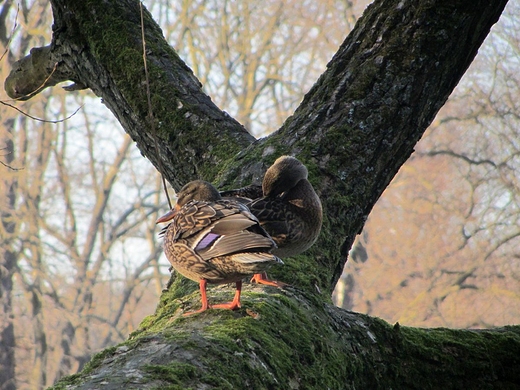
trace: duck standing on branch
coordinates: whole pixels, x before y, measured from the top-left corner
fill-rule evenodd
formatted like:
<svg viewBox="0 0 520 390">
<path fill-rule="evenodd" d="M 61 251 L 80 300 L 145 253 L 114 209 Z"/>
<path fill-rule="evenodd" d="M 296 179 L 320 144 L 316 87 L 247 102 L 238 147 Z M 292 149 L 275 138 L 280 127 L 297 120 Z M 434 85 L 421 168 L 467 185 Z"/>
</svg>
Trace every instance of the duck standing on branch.
<svg viewBox="0 0 520 390">
<path fill-rule="evenodd" d="M 256 217 L 242 204 L 234 200 L 223 200 L 217 190 L 208 182 L 197 180 L 185 185 L 178 194 L 178 199 L 175 208 L 156 221 L 158 223 L 171 221 L 169 225 L 160 232 L 164 235 L 164 248 L 166 256 L 174 269 L 184 276 L 199 283 L 202 303 L 202 309 L 185 315 L 206 311 L 209 307 L 206 292 L 207 283 L 220 284 L 236 282 L 236 291 L 233 302 L 215 305 L 210 307 L 235 310 L 240 307 L 240 296 L 243 277 L 263 272 L 274 263 L 283 263 L 280 259 L 270 252 L 277 247 L 274 242 L 260 225 Z"/>
<path fill-rule="evenodd" d="M 263 178 L 262 187 L 252 185 L 241 189 L 220 192 L 223 197 L 240 197 L 260 222 L 261 226 L 265 229 L 277 244 L 277 248 L 273 250 L 274 254 L 280 257 L 290 257 L 301 253 L 314 244 L 320 232 L 323 218 L 321 202 L 308 179 L 308 169 L 299 160 L 291 156 L 280 156 L 268 170 Z M 283 283 L 268 280 L 266 274 L 263 272 L 255 274 L 252 280 L 258 283 L 278 286 Z M 244 197 L 249 199 L 244 201 Z"/>
</svg>

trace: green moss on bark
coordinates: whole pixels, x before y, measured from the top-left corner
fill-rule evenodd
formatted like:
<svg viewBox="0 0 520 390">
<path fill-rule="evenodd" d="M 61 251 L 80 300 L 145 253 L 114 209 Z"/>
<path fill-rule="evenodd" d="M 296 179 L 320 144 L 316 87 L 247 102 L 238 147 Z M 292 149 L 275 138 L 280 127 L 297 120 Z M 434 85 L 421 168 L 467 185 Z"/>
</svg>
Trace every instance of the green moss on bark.
<svg viewBox="0 0 520 390">
<path fill-rule="evenodd" d="M 320 389 L 391 388 L 408 389 L 513 388 L 520 385 L 520 371 L 512 369 L 520 364 L 520 328 L 513 327 L 492 331 L 479 331 L 436 329 L 418 329 L 391 325 L 379 319 L 349 312 L 333 307 L 319 294 L 311 294 L 289 287 L 282 289 L 245 285 L 241 309 L 234 312 L 223 310 L 211 310 L 183 318 L 181 307 L 187 310 L 198 309 L 201 297 L 196 293 L 170 304 L 161 303 L 154 315 L 147 318 L 127 342 L 96 356 L 83 373 L 61 380 L 54 388 L 91 388 L 107 372 L 112 372 L 111 383 L 120 384 L 127 380 L 126 388 L 163 388 L 178 389 L 201 388 L 234 389 L 250 388 L 259 389 Z M 231 299 L 234 290 L 224 286 L 209 289 L 209 302 L 223 302 Z"/>
</svg>

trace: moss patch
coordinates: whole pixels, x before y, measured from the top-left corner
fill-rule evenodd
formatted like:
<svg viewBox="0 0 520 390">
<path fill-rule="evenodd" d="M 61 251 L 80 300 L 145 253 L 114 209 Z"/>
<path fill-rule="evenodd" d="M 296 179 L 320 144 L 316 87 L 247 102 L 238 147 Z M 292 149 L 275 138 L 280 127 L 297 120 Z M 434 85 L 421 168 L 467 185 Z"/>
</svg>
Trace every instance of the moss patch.
<svg viewBox="0 0 520 390">
<path fill-rule="evenodd" d="M 161 381 L 165 381 L 170 383 L 170 385 L 160 388 L 165 389 L 173 390 L 192 389 L 189 387 L 184 387 L 184 384 L 195 378 L 197 373 L 197 368 L 192 364 L 177 362 L 173 362 L 163 365 L 144 365 L 143 370 L 151 379 L 156 378 L 160 378 Z"/>
<path fill-rule="evenodd" d="M 520 383 L 520 372 L 511 368 L 520 365 L 520 331 L 518 327 L 493 331 L 474 331 L 439 329 L 421 329 L 393 326 L 379 319 L 344 311 L 326 303 L 319 294 L 312 294 L 290 287 L 283 289 L 245 285 L 243 293 L 242 308 L 236 311 L 212 310 L 186 317 L 181 316 L 182 312 L 174 305 L 163 304 L 154 315 L 144 321 L 141 328 L 124 345 L 124 354 L 113 348 L 96 356 L 81 374 L 65 378 L 56 385 L 57 390 L 80 383 L 88 385 L 98 380 L 109 363 L 121 377 L 109 379 L 114 383 L 125 379 L 127 366 L 132 368 L 132 384 L 140 388 L 192 389 L 201 388 L 234 389 L 327 389 L 391 388 L 408 389 L 513 388 Z M 220 286 L 209 290 L 209 301 L 224 302 L 232 297 L 234 289 Z M 198 305 L 198 294 L 193 294 L 183 299 L 183 304 Z M 140 360 L 147 360 L 146 364 L 139 365 Z"/>
</svg>

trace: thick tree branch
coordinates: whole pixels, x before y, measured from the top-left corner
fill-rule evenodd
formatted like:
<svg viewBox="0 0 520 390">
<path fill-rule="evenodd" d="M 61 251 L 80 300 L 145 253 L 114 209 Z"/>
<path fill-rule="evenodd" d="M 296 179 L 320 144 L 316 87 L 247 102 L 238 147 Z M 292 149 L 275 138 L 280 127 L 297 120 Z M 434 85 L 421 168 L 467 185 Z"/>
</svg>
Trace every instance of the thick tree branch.
<svg viewBox="0 0 520 390">
<path fill-rule="evenodd" d="M 209 97 L 202 92 L 200 83 L 164 39 L 161 31 L 146 10 L 144 17 L 145 37 L 148 51 L 147 55 L 155 123 L 149 121 L 142 50 L 140 12 L 139 2 L 134 0 L 123 0 L 108 3 L 100 2 L 87 3 L 83 1 L 53 0 L 52 5 L 55 21 L 51 46 L 33 49 L 30 55 L 21 60 L 6 81 L 6 88 L 11 97 L 32 96 L 43 88 L 68 79 L 89 88 L 104 101 L 136 143 L 143 154 L 157 167 L 163 167 L 168 180 L 177 188 L 195 177 L 212 178 L 219 171 L 224 161 L 255 140 L 241 125 L 214 105 Z M 155 150 L 154 137 L 158 137 L 159 151 Z M 51 73 L 55 63 L 57 70 Z"/>
<path fill-rule="evenodd" d="M 8 78 L 6 79 L 4 87 L 7 93 L 11 98 L 19 100 L 27 100 L 39 93 L 44 89 L 65 81 L 69 80 L 72 76 L 62 72 L 62 68 L 53 58 L 51 45 L 39 48 L 33 48 L 29 55 L 17 61 L 13 64 L 13 68 Z"/>
<path fill-rule="evenodd" d="M 318 185 L 326 207 L 334 242 L 328 243 L 327 248 L 341 248 L 340 253 L 328 253 L 327 258 L 319 257 L 326 269 L 334 268 L 328 283 L 334 286 L 340 276 L 356 233 L 360 231 L 374 204 L 402 165 L 413 151 L 416 144 L 454 88 L 471 62 L 492 25 L 496 22 L 506 3 L 481 1 L 476 9 L 473 2 L 459 1 L 394 1 L 376 1 L 370 6 L 329 64 L 328 68 L 308 94 L 294 115 L 273 138 L 293 153 L 304 156 L 305 161 L 314 161 L 321 181 Z M 272 140 L 265 140 L 264 145 L 273 145 Z"/>
<path fill-rule="evenodd" d="M 163 298 L 155 315 L 148 317 L 125 344 L 106 350 L 94 358 L 80 375 L 71 376 L 59 382 L 55 389 L 106 389 L 135 388 L 144 389 L 170 388 L 288 389 L 440 389 L 514 388 L 514 384 L 520 384 L 520 371 L 516 369 L 520 363 L 520 329 L 516 327 L 484 331 L 438 329 L 424 330 L 390 325 L 378 319 L 350 312 L 319 301 L 312 295 L 302 294 L 300 290 L 289 288 L 282 291 L 274 289 L 269 297 L 265 297 L 262 288 L 248 286 L 243 294 L 248 307 L 237 312 L 222 311 L 188 320 L 182 318 L 180 309 L 189 302 Z M 230 292 L 219 288 L 211 293 L 212 298 L 224 300 L 229 298 Z M 198 305 L 198 296 L 192 295 L 189 304 Z"/>
</svg>

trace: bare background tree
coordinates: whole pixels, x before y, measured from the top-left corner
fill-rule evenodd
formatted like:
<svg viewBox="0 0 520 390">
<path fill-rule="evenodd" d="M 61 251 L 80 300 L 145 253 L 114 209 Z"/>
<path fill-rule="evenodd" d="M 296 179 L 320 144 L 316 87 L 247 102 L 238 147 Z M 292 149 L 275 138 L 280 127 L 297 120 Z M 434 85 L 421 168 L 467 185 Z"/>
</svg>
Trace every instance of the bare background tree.
<svg viewBox="0 0 520 390">
<path fill-rule="evenodd" d="M 66 94 L 55 87 L 18 106 L 31 115 L 49 120 L 66 117 L 83 106 L 69 121 L 41 124 L 5 106 L 1 106 L 2 130 L 2 189 L 2 273 L 2 346 L 0 354 L 0 382 L 4 388 L 42 388 L 81 368 L 93 352 L 123 340 L 155 306 L 167 274 L 165 261 L 158 262 L 160 250 L 154 223 L 159 207 L 165 207 L 157 174 L 140 155 L 107 110 L 89 92 Z M 520 314 L 518 255 L 518 179 L 513 175 L 519 164 L 517 153 L 518 85 L 518 4 L 513 2 L 448 105 L 442 111 L 413 158 L 403 168 L 374 209 L 356 248 L 362 247 L 360 261 L 349 262 L 335 295 L 338 305 L 409 325 L 467 327 L 488 327 L 517 322 Z M 279 127 L 315 81 L 355 20 L 362 6 L 336 1 L 306 2 L 216 2 L 199 0 L 172 4 L 157 1 L 146 4 L 164 29 L 165 36 L 187 62 L 217 104 L 241 122 L 254 135 L 264 135 Z M 1 14 L 5 21 L 1 44 L 11 49 L 3 64 L 22 57 L 31 47 L 49 43 L 50 11 L 45 3 L 24 1 L 17 19 L 15 4 L 4 1 Z M 4 80 L 8 67 L 1 67 Z"/>
</svg>

